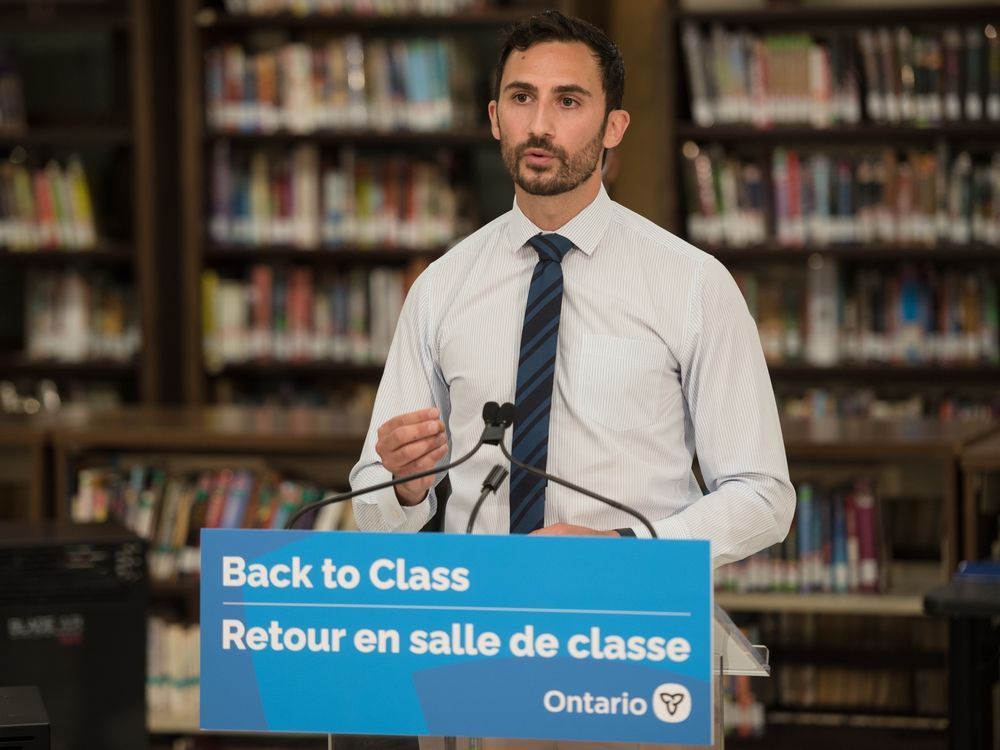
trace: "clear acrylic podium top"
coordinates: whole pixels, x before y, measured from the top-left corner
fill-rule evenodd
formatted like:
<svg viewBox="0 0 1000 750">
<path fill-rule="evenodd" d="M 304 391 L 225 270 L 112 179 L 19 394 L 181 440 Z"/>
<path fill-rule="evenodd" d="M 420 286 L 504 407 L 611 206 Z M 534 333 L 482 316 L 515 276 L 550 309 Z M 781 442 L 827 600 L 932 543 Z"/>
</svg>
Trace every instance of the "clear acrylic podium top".
<svg viewBox="0 0 1000 750">
<path fill-rule="evenodd" d="M 755 676 L 770 676 L 769 652 L 766 646 L 752 644 L 721 607 L 715 604 L 713 619 L 713 659 L 716 674 Z"/>
</svg>

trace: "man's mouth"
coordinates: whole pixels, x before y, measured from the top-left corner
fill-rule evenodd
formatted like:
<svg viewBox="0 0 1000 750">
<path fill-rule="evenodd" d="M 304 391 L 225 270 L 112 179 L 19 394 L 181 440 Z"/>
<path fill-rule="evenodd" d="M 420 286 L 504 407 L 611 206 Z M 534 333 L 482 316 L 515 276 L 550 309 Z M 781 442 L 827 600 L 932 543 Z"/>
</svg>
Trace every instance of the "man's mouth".
<svg viewBox="0 0 1000 750">
<path fill-rule="evenodd" d="M 551 152 L 537 148 L 531 148 L 524 150 L 523 157 L 529 165 L 543 166 L 548 164 L 555 159 L 555 155 Z"/>
</svg>

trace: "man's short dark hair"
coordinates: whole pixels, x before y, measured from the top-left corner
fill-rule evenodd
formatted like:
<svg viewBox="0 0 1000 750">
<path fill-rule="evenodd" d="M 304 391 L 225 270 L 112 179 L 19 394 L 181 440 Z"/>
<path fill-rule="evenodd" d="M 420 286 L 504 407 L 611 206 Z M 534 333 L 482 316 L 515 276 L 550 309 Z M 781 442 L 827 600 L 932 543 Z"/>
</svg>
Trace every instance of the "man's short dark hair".
<svg viewBox="0 0 1000 750">
<path fill-rule="evenodd" d="M 547 42 L 582 42 L 590 48 L 597 60 L 601 72 L 607 112 L 621 108 L 624 91 L 624 61 L 618 48 L 601 29 L 581 19 L 567 16 L 556 10 L 548 10 L 517 23 L 508 30 L 506 39 L 495 70 L 494 98 L 499 100 L 501 80 L 506 62 L 513 50 L 523 51 L 536 44 Z"/>
</svg>

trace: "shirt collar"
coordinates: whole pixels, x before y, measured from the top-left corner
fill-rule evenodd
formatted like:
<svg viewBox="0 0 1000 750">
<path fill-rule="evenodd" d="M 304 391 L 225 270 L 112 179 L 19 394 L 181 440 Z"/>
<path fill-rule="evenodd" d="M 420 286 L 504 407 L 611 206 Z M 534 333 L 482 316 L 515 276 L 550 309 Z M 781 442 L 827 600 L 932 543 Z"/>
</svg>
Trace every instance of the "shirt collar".
<svg viewBox="0 0 1000 750">
<path fill-rule="evenodd" d="M 612 202 L 602 183 L 595 199 L 567 223 L 555 231 L 568 239 L 587 256 L 593 253 L 611 220 Z M 525 246 L 529 238 L 544 232 L 526 217 L 520 209 L 515 199 L 508 227 L 511 251 L 516 252 Z"/>
</svg>

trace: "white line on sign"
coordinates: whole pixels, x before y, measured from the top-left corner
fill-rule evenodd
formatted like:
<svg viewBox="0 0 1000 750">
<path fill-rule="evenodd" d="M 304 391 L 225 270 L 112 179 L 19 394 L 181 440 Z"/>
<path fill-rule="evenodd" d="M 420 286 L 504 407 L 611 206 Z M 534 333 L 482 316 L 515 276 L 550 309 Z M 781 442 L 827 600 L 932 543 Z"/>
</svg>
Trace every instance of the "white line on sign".
<svg viewBox="0 0 1000 750">
<path fill-rule="evenodd" d="M 369 604 L 329 603 L 310 603 L 306 602 L 290 603 L 250 602 L 224 601 L 223 606 L 309 607 L 314 608 L 391 609 L 433 610 L 450 611 L 473 611 L 572 614 L 616 615 L 662 617 L 691 617 L 691 612 L 671 612 L 649 611 L 577 609 L 537 608 L 462 606 Z"/>
</svg>

